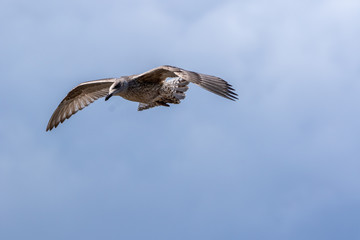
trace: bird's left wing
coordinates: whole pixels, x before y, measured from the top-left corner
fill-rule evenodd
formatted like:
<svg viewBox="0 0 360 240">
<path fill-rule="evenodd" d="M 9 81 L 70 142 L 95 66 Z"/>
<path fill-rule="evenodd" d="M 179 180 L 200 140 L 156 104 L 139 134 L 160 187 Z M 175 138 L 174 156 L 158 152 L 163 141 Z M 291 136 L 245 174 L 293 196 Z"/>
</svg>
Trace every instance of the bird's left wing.
<svg viewBox="0 0 360 240">
<path fill-rule="evenodd" d="M 199 73 L 185 70 L 174 66 L 165 65 L 150 70 L 142 74 L 134 76 L 138 82 L 161 82 L 165 81 L 169 77 L 180 77 L 184 80 L 198 85 L 207 90 L 225 98 L 229 99 L 234 101 L 238 99 L 237 94 L 234 89 L 229 83 L 222 79 L 218 77 L 213 76 Z"/>
<path fill-rule="evenodd" d="M 71 90 L 58 106 L 52 115 L 49 121 L 47 126 L 46 131 L 50 130 L 55 127 L 56 128 L 59 124 L 63 122 L 77 112 L 96 100 L 107 95 L 110 87 L 114 82 L 117 78 L 106 78 L 108 79 L 103 79 L 85 82 L 80 84 Z"/>
<path fill-rule="evenodd" d="M 176 70 L 180 68 L 178 68 L 169 66 L 159 66 L 161 67 L 154 68 L 148 71 L 138 75 L 134 75 L 131 77 L 136 78 L 137 81 L 142 82 L 154 82 L 152 83 L 162 82 L 166 80 L 166 78 L 177 77 L 177 76 L 175 73 Z"/>
</svg>

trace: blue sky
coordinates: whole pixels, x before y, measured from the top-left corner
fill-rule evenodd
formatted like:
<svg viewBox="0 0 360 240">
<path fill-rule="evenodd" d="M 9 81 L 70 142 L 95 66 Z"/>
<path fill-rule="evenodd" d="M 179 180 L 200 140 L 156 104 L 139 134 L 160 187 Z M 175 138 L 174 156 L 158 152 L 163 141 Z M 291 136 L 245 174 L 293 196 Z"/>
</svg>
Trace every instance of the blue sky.
<svg viewBox="0 0 360 240">
<path fill-rule="evenodd" d="M 360 113 L 359 109 L 360 75 L 360 2 L 356 0 L 330 1 L 161 1 L 20 1 L 1 0 L 0 5 L 0 70 L 1 74 L 0 129 L 0 239 L 289 239 L 360 239 L 360 204 Z M 140 73 L 164 63 L 221 77 L 231 83 L 239 94 L 239 101 L 234 103 L 192 85 L 183 104 L 137 112 L 137 104 L 116 97 L 107 102 L 101 99 L 75 115 L 52 132 L 44 132 L 52 112 L 69 90 L 82 81 Z"/>
</svg>

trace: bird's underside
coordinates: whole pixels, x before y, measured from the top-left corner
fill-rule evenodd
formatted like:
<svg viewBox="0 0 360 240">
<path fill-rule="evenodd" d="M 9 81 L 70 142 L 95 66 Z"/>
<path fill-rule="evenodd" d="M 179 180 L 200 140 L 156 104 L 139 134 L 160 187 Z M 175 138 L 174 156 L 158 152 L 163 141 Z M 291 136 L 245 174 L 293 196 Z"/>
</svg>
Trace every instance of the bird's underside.
<svg viewBox="0 0 360 240">
<path fill-rule="evenodd" d="M 169 106 L 169 104 L 179 104 L 181 100 L 185 98 L 185 93 L 188 89 L 188 85 L 190 82 L 200 86 L 207 90 L 223 97 L 234 101 L 238 99 L 237 95 L 231 85 L 222 79 L 217 77 L 184 70 L 180 68 L 169 66 L 160 66 L 142 74 L 122 77 L 118 78 L 109 78 L 85 82 L 80 84 L 69 92 L 56 109 L 51 117 L 47 126 L 46 131 L 51 130 L 56 127 L 77 112 L 96 100 L 103 97 L 107 100 L 112 96 L 119 96 L 131 101 L 139 102 L 138 110 L 140 111 L 158 106 Z"/>
<path fill-rule="evenodd" d="M 164 106 L 169 107 L 170 105 L 168 104 L 178 104 L 182 101 L 181 100 L 185 98 L 185 93 L 188 89 L 188 86 L 189 82 L 184 80 L 180 78 L 176 78 L 174 79 L 168 80 L 164 82 L 161 88 L 160 88 L 158 96 L 156 97 L 151 101 L 147 103 L 140 102 L 138 107 L 138 111 L 146 110 L 147 109 L 158 106 Z"/>
</svg>

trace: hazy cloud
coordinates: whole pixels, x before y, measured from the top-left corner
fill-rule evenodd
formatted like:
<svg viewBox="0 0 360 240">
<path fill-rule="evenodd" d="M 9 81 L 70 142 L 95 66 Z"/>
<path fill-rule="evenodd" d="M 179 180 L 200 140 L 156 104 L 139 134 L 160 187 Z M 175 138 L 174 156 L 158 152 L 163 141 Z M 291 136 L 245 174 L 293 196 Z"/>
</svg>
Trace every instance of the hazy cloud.
<svg viewBox="0 0 360 240">
<path fill-rule="evenodd" d="M 0 47 L 0 68 L 2 75 L 0 111 L 0 237 L 4 239 L 59 239 L 79 237 L 89 239 L 176 239 L 265 238 L 288 239 L 338 239 L 341 235 L 356 240 L 360 234 L 356 224 L 359 220 L 359 155 L 360 113 L 357 107 L 360 89 L 358 64 L 359 60 L 360 6 L 358 1 L 218 1 L 177 2 L 161 1 L 32 1 L 2 1 L 0 8 L 0 28 L 3 32 Z M 74 116 L 51 133 L 46 133 L 45 128 L 51 113 L 69 90 L 80 82 L 99 78 L 139 73 L 161 64 L 174 64 L 188 69 L 220 76 L 232 83 L 239 93 L 239 102 L 231 103 L 192 85 L 182 105 L 136 112 L 137 104 L 116 98 L 106 103 L 100 100 Z"/>
</svg>

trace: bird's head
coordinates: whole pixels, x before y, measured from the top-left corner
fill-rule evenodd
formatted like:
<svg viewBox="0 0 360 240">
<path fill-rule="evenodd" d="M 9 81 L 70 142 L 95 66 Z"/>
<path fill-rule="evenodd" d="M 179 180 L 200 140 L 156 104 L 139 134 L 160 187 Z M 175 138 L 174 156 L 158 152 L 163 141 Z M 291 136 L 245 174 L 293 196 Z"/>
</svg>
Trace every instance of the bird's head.
<svg viewBox="0 0 360 240">
<path fill-rule="evenodd" d="M 127 89 L 127 85 L 128 85 L 127 81 L 123 78 L 119 78 L 110 86 L 109 91 L 106 97 L 105 96 L 105 101 L 106 101 L 111 97 L 120 93 Z"/>
</svg>

